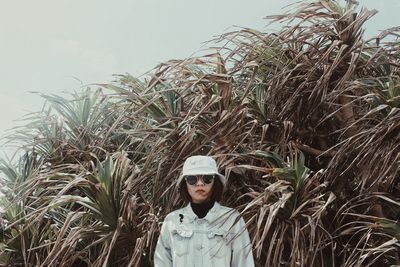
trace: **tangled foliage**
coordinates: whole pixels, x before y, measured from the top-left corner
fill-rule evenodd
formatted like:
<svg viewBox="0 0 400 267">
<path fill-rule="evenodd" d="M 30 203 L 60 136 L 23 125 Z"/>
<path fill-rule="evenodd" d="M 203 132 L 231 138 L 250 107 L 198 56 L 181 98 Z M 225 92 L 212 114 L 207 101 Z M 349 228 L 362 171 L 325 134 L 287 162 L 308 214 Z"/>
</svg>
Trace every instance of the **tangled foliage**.
<svg viewBox="0 0 400 267">
<path fill-rule="evenodd" d="M 364 40 L 362 25 L 376 12 L 358 8 L 352 0 L 341 6 L 338 1 L 320 0 L 313 2 L 301 2 L 292 12 L 268 18 L 285 26 L 276 32 L 264 33 L 247 28 L 225 34 L 213 42 L 220 44 L 207 55 L 162 63 L 142 80 L 123 74 L 113 83 L 99 85 L 99 89 L 75 94 L 69 99 L 54 95 L 43 95 L 48 104 L 48 110 L 34 115 L 27 126 L 11 137 L 26 151 L 17 164 L 1 163 L 4 196 L 1 203 L 5 210 L 1 218 L 0 265 L 35 266 L 152 266 L 152 259 L 161 224 L 167 213 L 183 205 L 176 193 L 175 181 L 186 157 L 197 154 L 213 155 L 229 181 L 222 203 L 240 210 L 247 222 L 257 266 L 385 266 L 400 264 L 400 199 L 400 51 L 397 39 L 399 28 L 389 29 L 376 38 Z"/>
</svg>

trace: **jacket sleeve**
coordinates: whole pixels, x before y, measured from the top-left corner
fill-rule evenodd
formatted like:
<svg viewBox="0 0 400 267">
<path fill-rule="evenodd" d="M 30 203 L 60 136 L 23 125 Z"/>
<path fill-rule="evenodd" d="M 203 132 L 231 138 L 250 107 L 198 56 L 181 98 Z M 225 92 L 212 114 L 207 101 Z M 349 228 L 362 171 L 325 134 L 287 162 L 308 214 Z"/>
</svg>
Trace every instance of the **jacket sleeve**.
<svg viewBox="0 0 400 267">
<path fill-rule="evenodd" d="M 232 255 L 231 266 L 234 267 L 244 266 L 249 267 L 254 267 L 254 262 L 251 243 L 247 229 L 244 221 L 242 216 L 236 226 L 235 225 L 237 236 L 234 237 L 232 245 Z"/>
<path fill-rule="evenodd" d="M 154 261 L 155 267 L 171 267 L 173 266 L 172 262 L 171 249 L 171 244 L 170 235 L 168 230 L 167 223 L 166 221 L 163 222 L 161 230 L 160 235 L 158 239 L 154 256 Z"/>
</svg>

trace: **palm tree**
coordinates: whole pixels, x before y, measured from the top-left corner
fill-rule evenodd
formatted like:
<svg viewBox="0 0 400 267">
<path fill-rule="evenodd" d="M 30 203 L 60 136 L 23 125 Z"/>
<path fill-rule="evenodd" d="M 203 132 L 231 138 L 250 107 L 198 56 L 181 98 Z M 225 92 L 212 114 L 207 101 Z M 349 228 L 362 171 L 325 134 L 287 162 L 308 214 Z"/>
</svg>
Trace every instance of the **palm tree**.
<svg viewBox="0 0 400 267">
<path fill-rule="evenodd" d="M 223 203 L 239 209 L 247 221 L 257 264 L 261 266 L 386 266 L 400 264 L 400 233 L 398 221 L 400 210 L 400 96 L 398 28 L 389 29 L 376 38 L 365 40 L 362 26 L 376 12 L 358 8 L 354 0 L 342 4 L 337 1 L 320 0 L 313 2 L 301 2 L 292 12 L 268 18 L 284 26 L 276 32 L 264 33 L 248 28 L 228 33 L 213 41 L 218 48 L 203 56 L 181 60 L 172 60 L 157 66 L 149 76 L 141 80 L 128 75 L 120 75 L 114 83 L 99 85 L 100 89 L 73 94 L 71 99 L 53 95 L 42 95 L 48 101 L 48 109 L 36 115 L 26 127 L 17 132 L 13 137 L 26 152 L 16 165 L 2 161 L 1 169 L 7 189 L 2 201 L 5 212 L 2 216 L 3 228 L 0 243 L 0 264 L 47 266 L 152 266 L 153 254 L 161 223 L 167 213 L 184 204 L 177 198 L 174 183 L 185 157 L 195 154 L 214 154 L 229 181 Z"/>
</svg>

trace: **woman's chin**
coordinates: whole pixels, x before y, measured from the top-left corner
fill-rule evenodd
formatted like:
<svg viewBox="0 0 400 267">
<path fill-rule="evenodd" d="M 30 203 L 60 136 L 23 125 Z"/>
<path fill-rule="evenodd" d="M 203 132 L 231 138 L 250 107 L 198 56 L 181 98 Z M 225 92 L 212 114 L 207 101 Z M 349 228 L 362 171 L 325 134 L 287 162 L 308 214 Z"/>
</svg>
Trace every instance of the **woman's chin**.
<svg viewBox="0 0 400 267">
<path fill-rule="evenodd" d="M 200 204 L 208 201 L 208 198 L 205 196 L 199 196 L 197 197 L 196 197 L 192 199 L 193 203 L 198 204 Z"/>
</svg>

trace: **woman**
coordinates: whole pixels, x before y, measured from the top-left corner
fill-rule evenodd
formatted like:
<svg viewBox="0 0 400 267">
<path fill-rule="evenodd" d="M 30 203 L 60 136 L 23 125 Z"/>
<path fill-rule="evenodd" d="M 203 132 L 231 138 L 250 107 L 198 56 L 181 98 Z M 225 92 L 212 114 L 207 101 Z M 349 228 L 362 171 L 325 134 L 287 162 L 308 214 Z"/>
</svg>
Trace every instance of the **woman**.
<svg viewBox="0 0 400 267">
<path fill-rule="evenodd" d="M 186 159 L 183 167 L 182 174 L 176 182 L 181 196 L 186 201 L 190 202 L 186 207 L 174 211 L 167 215 L 163 223 L 160 235 L 157 244 L 154 258 L 155 266 L 160 267 L 174 266 L 181 267 L 204 266 L 204 267 L 215 266 L 221 267 L 228 266 L 241 266 L 250 267 L 254 265 L 250 239 L 243 219 L 237 211 L 219 204 L 225 183 L 225 177 L 219 173 L 215 160 L 207 156 L 193 156 Z"/>
</svg>

